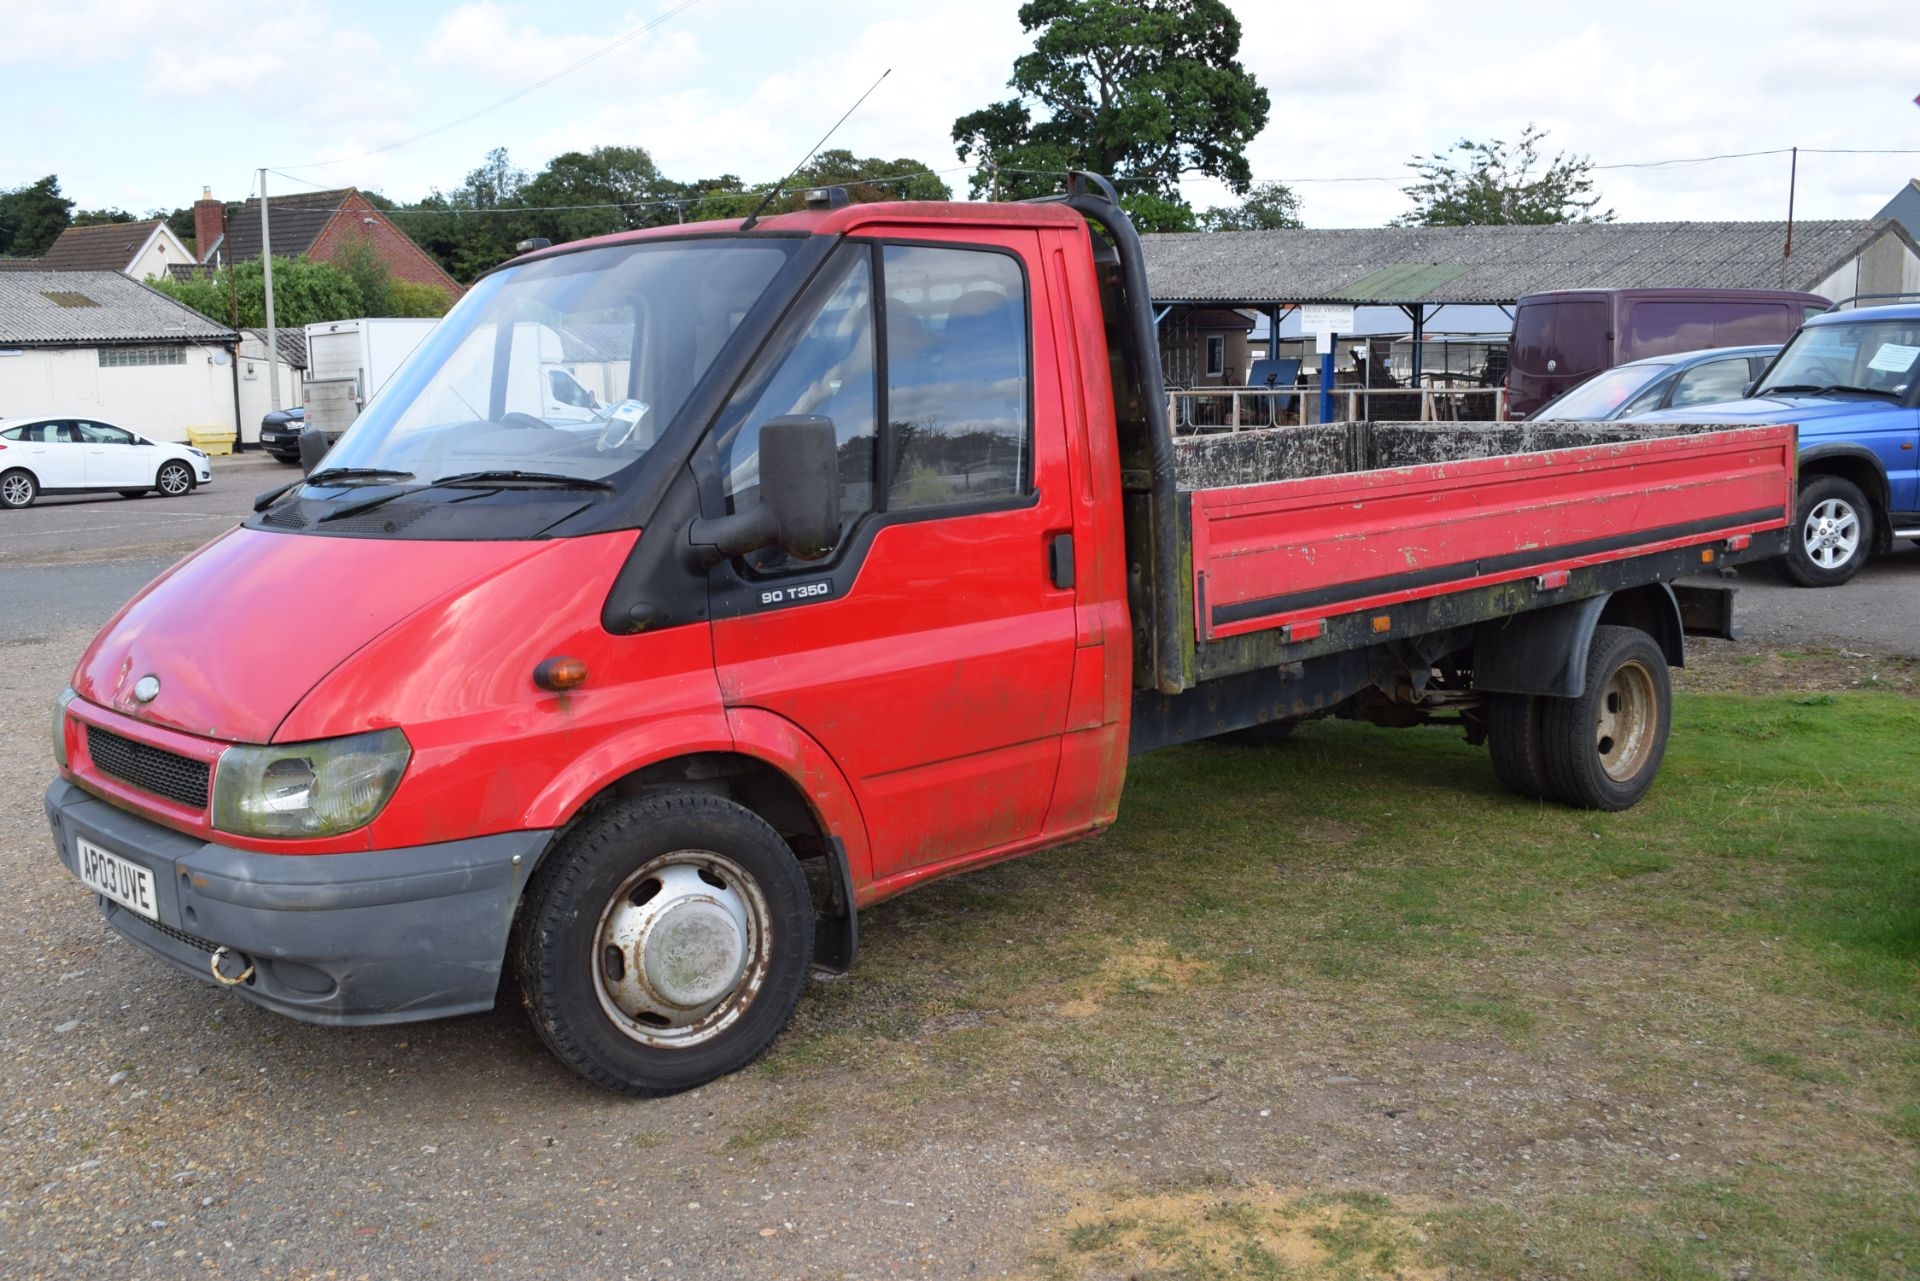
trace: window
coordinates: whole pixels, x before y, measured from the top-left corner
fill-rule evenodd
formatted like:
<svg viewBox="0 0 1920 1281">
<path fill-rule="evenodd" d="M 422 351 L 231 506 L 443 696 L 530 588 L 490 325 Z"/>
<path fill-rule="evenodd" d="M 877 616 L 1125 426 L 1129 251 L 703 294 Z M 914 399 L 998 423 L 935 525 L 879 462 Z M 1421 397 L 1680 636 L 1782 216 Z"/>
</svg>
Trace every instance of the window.
<svg viewBox="0 0 1920 1281">
<path fill-rule="evenodd" d="M 1740 400 L 1751 377 L 1746 359 L 1736 358 L 1706 363 L 1686 371 L 1677 379 L 1669 404 L 1675 407 Z"/>
<path fill-rule="evenodd" d="M 1013 497 L 1030 491 L 1029 348 L 1025 280 L 1017 259 L 997 251 L 890 245 L 883 250 L 887 332 L 887 434 L 883 449 L 888 469 L 885 506 L 892 511 Z"/>
<path fill-rule="evenodd" d="M 843 250 L 837 263 L 829 269 L 830 291 L 803 329 L 790 334 L 776 356 L 748 379 L 729 414 L 733 436 L 723 450 L 724 488 L 728 512 L 749 508 L 758 502 L 759 429 L 767 420 L 788 415 L 821 415 L 832 419 L 839 444 L 840 502 L 844 531 L 873 506 L 875 381 L 870 252 L 858 247 Z M 789 567 L 791 562 L 779 548 L 765 548 L 745 558 L 756 570 L 769 571 Z"/>
<path fill-rule="evenodd" d="M 131 445 L 138 443 L 134 436 L 123 429 L 102 423 L 86 421 L 77 421 L 73 424 L 82 442 L 96 444 Z"/>
<path fill-rule="evenodd" d="M 0 439 L 22 442 L 30 439 L 27 433 L 32 429 L 26 426 L 20 426 L 0 431 Z"/>
<path fill-rule="evenodd" d="M 1220 335 L 1210 335 L 1205 338 L 1205 350 L 1204 371 L 1206 376 L 1213 377 L 1220 376 L 1225 370 L 1225 338 Z"/>
<path fill-rule="evenodd" d="M 131 347 L 103 347 L 97 349 L 99 368 L 122 368 L 185 364 L 185 352 L 182 346 L 135 346 Z"/>
</svg>

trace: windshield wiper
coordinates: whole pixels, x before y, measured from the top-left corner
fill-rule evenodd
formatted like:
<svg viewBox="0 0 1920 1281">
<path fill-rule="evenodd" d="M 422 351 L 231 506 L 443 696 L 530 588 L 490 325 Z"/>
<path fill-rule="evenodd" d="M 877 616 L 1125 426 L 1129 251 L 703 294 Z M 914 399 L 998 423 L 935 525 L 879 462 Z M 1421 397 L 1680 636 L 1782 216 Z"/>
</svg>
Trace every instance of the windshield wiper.
<svg viewBox="0 0 1920 1281">
<path fill-rule="evenodd" d="M 380 480 L 401 481 L 414 479 L 414 473 L 402 470 L 359 467 L 336 467 L 317 471 L 305 477 L 301 483 L 312 485 L 325 485 L 351 481 L 376 481 Z"/>
<path fill-rule="evenodd" d="M 1838 392 L 1850 392 L 1887 397 L 1896 400 L 1900 399 L 1898 393 L 1884 389 L 1870 388 L 1844 384 L 1811 385 L 1807 384 L 1786 384 L 1761 389 L 1755 395 L 1788 394 L 1808 394 L 1817 396 Z"/>
<path fill-rule="evenodd" d="M 319 518 L 316 524 L 347 518 L 369 511 L 397 498 L 435 488 L 506 488 L 523 485 L 532 487 L 581 489 L 611 492 L 616 487 L 605 481 L 553 473 L 512 470 L 491 470 L 456 474 L 440 478 L 423 485 L 404 488 L 335 510 Z"/>
<path fill-rule="evenodd" d="M 526 471 L 509 469 L 460 473 L 440 478 L 430 483 L 429 487 L 455 488 L 460 487 L 487 487 L 513 485 L 526 485 L 546 487 L 590 489 L 611 492 L 616 487 L 605 481 L 556 473 Z"/>
</svg>

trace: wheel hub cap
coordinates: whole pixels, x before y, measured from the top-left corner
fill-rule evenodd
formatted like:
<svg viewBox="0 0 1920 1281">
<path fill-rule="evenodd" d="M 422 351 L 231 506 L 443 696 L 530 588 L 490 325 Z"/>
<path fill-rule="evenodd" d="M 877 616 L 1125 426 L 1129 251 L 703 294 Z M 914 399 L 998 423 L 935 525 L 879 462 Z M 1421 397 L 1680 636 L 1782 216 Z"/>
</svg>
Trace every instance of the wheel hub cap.
<svg viewBox="0 0 1920 1281">
<path fill-rule="evenodd" d="M 751 880 L 721 857 L 698 851 L 685 851 L 655 860 L 628 879 L 605 908 L 597 935 L 595 974 L 601 1002 L 631 1037 L 656 1044 L 692 1044 L 724 1026 L 752 995 L 764 970 L 765 906 Z"/>
</svg>

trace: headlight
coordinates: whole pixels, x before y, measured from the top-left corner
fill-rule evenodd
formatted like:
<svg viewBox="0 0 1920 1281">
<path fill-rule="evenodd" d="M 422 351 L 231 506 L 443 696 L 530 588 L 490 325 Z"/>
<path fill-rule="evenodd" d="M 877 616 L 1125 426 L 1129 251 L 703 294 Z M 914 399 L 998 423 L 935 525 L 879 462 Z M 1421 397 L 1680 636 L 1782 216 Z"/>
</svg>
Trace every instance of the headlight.
<svg viewBox="0 0 1920 1281">
<path fill-rule="evenodd" d="M 57 699 L 52 725 L 52 744 L 54 757 L 57 763 L 64 771 L 69 765 L 65 731 L 68 705 L 78 696 L 72 687 L 67 687 Z"/>
<path fill-rule="evenodd" d="M 340 738 L 298 744 L 230 747 L 221 756 L 216 770 L 213 801 L 213 825 L 224 832 L 257 837 L 325 837 L 349 831 L 371 822 L 392 795 L 409 760 L 411 748 L 400 728 L 393 728 Z"/>
</svg>

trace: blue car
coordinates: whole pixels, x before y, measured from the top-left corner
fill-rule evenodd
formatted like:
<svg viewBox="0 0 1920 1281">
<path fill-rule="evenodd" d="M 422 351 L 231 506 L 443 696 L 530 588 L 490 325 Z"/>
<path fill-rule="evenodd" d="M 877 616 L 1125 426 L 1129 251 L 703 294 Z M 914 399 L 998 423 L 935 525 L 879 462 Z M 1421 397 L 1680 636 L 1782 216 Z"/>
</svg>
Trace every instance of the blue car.
<svg viewBox="0 0 1920 1281">
<path fill-rule="evenodd" d="M 1793 423 L 1799 427 L 1799 492 L 1789 550 L 1778 565 L 1785 580 L 1806 587 L 1836 586 L 1853 579 L 1871 555 L 1889 551 L 1897 539 L 1920 539 L 1920 303 L 1828 312 L 1805 321 L 1744 399 L 1636 416 L 1631 421 L 1702 421 L 1749 425 Z"/>
<path fill-rule="evenodd" d="M 1782 347 L 1778 344 L 1759 346 L 1725 347 L 1642 358 L 1594 374 L 1528 416 L 1530 420 L 1613 421 L 1650 413 L 1666 408 L 1717 403 L 1740 397 Z"/>
</svg>

